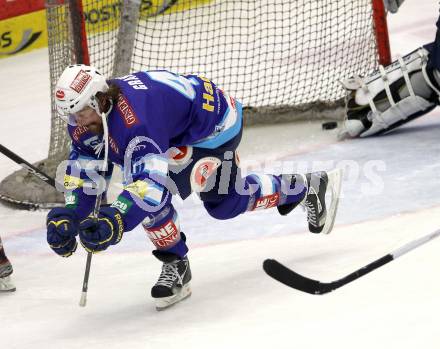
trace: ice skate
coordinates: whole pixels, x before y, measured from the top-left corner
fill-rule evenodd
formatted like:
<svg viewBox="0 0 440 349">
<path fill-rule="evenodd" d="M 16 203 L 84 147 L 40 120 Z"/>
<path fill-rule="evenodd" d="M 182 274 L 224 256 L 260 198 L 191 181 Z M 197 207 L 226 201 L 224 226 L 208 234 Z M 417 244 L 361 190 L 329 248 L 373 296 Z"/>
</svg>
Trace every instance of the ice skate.
<svg viewBox="0 0 440 349">
<path fill-rule="evenodd" d="M 307 211 L 307 219 L 309 227 L 309 231 L 313 233 L 320 233 L 329 234 L 333 227 L 339 201 L 341 186 L 342 174 L 342 170 L 338 169 L 328 172 L 319 172 L 309 173 L 305 175 L 308 187 L 306 195 L 304 199 L 301 203 Z M 286 215 L 292 211 L 298 204 L 294 203 L 293 204 L 289 204 L 278 206 L 278 210 L 281 215 Z M 327 209 L 325 198 L 328 192 L 331 193 L 331 202 Z M 297 177 L 292 175 L 292 182 L 294 177 Z"/>
<path fill-rule="evenodd" d="M 188 258 L 186 256 L 182 259 L 179 259 L 176 255 L 169 253 L 158 251 L 153 251 L 153 253 L 159 260 L 163 262 L 161 273 L 158 280 L 151 290 L 151 295 L 155 300 L 156 308 L 158 311 L 163 310 L 188 297 L 191 295 L 190 281 L 191 279 L 191 272 Z"/>
<path fill-rule="evenodd" d="M 12 292 L 16 290 L 16 289 L 13 283 L 12 283 L 10 275 L 12 274 L 13 270 L 12 266 L 8 259 L 6 257 L 3 250 L 1 242 L 1 238 L 0 240 L 0 292 Z"/>
<path fill-rule="evenodd" d="M 14 284 L 12 283 L 11 278 L 10 276 L 6 276 L 1 278 L 0 279 L 0 293 L 3 292 L 12 292 L 16 291 L 16 288 Z"/>
</svg>

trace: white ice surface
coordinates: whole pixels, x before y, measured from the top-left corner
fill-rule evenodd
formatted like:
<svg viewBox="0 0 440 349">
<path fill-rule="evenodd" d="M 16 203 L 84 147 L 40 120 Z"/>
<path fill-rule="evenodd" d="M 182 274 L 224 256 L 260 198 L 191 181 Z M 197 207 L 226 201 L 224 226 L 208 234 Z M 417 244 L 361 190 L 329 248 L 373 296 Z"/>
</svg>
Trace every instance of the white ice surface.
<svg viewBox="0 0 440 349">
<path fill-rule="evenodd" d="M 210 348 L 440 348 L 440 285 L 438 273 L 440 240 L 435 240 L 339 290 L 324 296 L 312 296 L 295 291 L 267 277 L 262 270 L 261 263 L 267 257 L 275 258 L 305 275 L 327 281 L 338 278 L 414 239 L 440 228 L 440 141 L 440 108 L 387 136 L 337 143 L 334 131 L 321 131 L 319 123 L 307 123 L 246 129 L 240 150 L 242 165 L 264 170 L 298 169 L 346 167 L 342 198 L 334 232 L 328 236 L 316 236 L 307 232 L 304 212 L 299 209 L 286 218 L 273 211 L 246 214 L 229 221 L 216 221 L 208 216 L 196 198 L 175 202 L 180 214 L 182 226 L 188 237 L 193 278 L 191 298 L 164 312 L 156 312 L 148 291 L 158 276 L 160 265 L 151 255 L 151 244 L 140 229 L 127 233 L 120 244 L 93 258 L 87 308 L 78 307 L 86 255 L 81 249 L 70 259 L 62 259 L 52 253 L 45 242 L 44 224 L 46 212 L 17 211 L 0 205 L 0 231 L 7 254 L 13 263 L 17 293 L 0 295 L 0 348 Z M 46 156 L 49 139 L 49 93 L 47 52 L 42 50 L 0 61 L 0 143 L 32 162 Z M 434 39 L 439 4 L 431 0 L 407 0 L 398 14 L 389 17 L 393 56 L 406 53 Z M 0 179 L 19 167 L 0 155 Z"/>
</svg>

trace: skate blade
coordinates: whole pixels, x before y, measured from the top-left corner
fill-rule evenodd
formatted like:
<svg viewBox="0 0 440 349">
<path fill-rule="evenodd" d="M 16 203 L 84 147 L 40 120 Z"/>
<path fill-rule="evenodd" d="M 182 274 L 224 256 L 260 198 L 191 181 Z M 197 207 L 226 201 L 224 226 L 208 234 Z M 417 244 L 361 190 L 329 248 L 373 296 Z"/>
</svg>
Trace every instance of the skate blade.
<svg viewBox="0 0 440 349">
<path fill-rule="evenodd" d="M 0 293 L 5 292 L 12 292 L 16 291 L 16 287 L 12 284 L 10 280 L 10 276 L 6 276 L 8 277 L 0 278 Z"/>
<path fill-rule="evenodd" d="M 191 295 L 191 289 L 189 283 L 188 283 L 181 288 L 179 292 L 172 296 L 168 297 L 160 298 L 156 298 L 155 301 L 156 311 L 160 311 L 164 310 L 181 301 L 187 298 Z"/>
<path fill-rule="evenodd" d="M 330 206 L 327 210 L 327 216 L 325 224 L 323 229 L 321 233 L 324 234 L 328 234 L 332 231 L 334 224 L 337 212 L 339 202 L 343 172 L 342 169 L 335 169 L 327 173 L 329 181 L 327 189 L 330 189 L 332 197 Z"/>
</svg>

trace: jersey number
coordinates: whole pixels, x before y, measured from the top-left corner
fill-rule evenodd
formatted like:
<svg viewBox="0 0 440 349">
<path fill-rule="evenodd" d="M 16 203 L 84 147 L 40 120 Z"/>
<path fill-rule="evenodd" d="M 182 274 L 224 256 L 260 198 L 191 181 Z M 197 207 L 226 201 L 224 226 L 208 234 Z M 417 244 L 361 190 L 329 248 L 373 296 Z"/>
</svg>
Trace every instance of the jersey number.
<svg viewBox="0 0 440 349">
<path fill-rule="evenodd" d="M 180 75 L 174 74 L 170 72 L 166 71 L 149 71 L 145 73 L 154 81 L 160 82 L 172 88 L 187 98 L 192 101 L 196 97 L 196 92 L 191 81 L 188 79 Z"/>
</svg>

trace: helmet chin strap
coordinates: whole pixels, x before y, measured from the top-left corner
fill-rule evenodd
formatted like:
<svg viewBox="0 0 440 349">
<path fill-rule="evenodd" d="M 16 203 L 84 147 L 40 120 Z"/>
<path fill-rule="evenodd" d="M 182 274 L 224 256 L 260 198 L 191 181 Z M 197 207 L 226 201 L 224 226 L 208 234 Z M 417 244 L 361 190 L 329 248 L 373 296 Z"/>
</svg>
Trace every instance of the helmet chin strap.
<svg viewBox="0 0 440 349">
<path fill-rule="evenodd" d="M 113 105 L 112 101 L 110 99 L 110 105 L 107 112 L 101 112 L 100 114 L 102 122 L 103 128 L 103 133 L 104 153 L 104 158 L 103 163 L 101 169 L 101 171 L 105 171 L 107 170 L 108 158 L 108 146 L 109 142 L 108 135 L 108 127 L 107 118 L 110 113 L 112 109 Z"/>
</svg>

